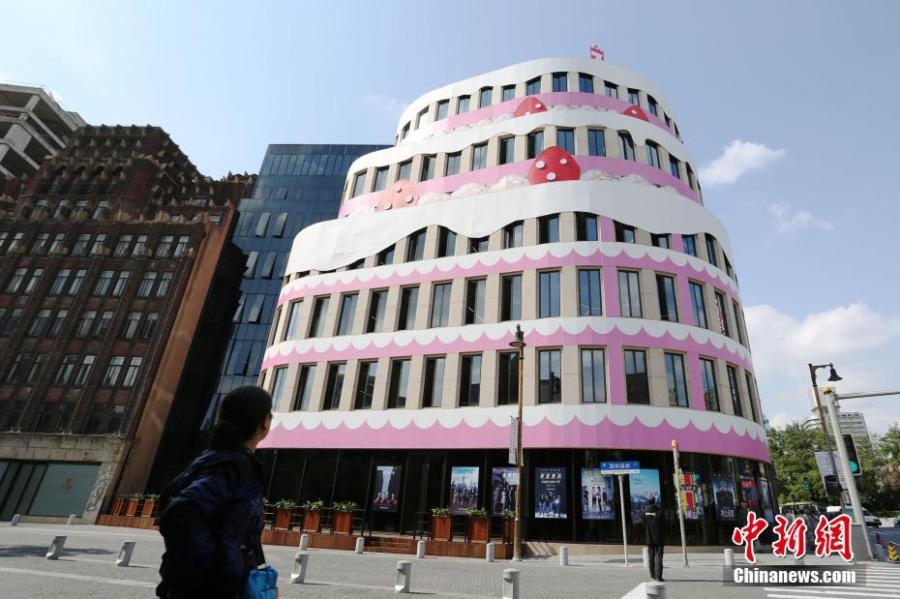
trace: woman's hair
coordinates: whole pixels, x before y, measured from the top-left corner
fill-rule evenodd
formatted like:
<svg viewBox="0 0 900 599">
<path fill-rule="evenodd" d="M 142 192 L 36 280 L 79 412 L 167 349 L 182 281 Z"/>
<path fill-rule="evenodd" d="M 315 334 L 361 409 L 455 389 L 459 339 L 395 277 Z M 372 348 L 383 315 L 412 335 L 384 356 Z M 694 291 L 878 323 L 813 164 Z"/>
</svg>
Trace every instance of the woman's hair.
<svg viewBox="0 0 900 599">
<path fill-rule="evenodd" d="M 213 449 L 238 449 L 257 432 L 271 412 L 272 406 L 272 399 L 268 392 L 257 386 L 248 385 L 236 388 L 227 394 L 222 401 L 219 411 L 217 422 L 212 431 L 209 446 Z"/>
</svg>

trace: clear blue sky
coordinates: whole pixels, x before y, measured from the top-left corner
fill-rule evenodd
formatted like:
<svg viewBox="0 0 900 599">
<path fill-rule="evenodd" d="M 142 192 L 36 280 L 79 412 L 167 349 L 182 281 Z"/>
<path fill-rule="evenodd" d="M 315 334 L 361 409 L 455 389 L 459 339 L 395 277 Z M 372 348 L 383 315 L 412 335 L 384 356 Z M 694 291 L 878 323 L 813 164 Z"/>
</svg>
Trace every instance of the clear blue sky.
<svg viewBox="0 0 900 599">
<path fill-rule="evenodd" d="M 44 85 L 92 124 L 160 124 L 205 173 L 218 177 L 228 171 L 257 171 L 268 143 L 390 143 L 401 106 L 431 88 L 512 63 L 543 56 L 585 55 L 591 42 L 606 49 L 607 59 L 653 79 L 673 101 L 681 131 L 699 166 L 712 162 L 734 140 L 761 144 L 771 158 L 761 169 L 746 170 L 752 157 L 732 156 L 741 175 L 732 183 L 704 184 L 706 203 L 730 229 L 744 301 L 751 321 L 751 342 L 767 413 L 777 422 L 806 415 L 805 361 L 835 361 L 845 377 L 843 391 L 900 385 L 900 311 L 897 300 L 900 278 L 895 241 L 900 204 L 894 179 L 900 135 L 897 27 L 900 23 L 900 2 L 574 2 L 396 1 L 318 2 L 130 1 L 52 2 L 7 0 L 3 3 L 4 47 L 0 78 Z M 863 403 L 870 425 L 878 431 L 900 419 L 900 398 Z"/>
</svg>

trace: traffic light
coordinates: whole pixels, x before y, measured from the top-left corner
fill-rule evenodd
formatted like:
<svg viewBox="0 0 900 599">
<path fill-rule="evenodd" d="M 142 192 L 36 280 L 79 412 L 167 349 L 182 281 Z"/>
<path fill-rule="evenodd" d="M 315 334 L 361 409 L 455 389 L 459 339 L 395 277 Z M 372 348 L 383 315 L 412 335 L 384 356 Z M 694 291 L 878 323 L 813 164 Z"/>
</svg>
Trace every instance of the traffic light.
<svg viewBox="0 0 900 599">
<path fill-rule="evenodd" d="M 862 473 L 861 464 L 857 455 L 854 438 L 849 434 L 844 434 L 843 437 L 844 443 L 847 450 L 849 466 L 851 472 L 854 476 L 858 476 Z"/>
<path fill-rule="evenodd" d="M 832 474 L 824 476 L 824 479 L 826 495 L 831 496 L 835 496 L 840 497 L 842 492 L 842 488 L 837 475 Z"/>
</svg>

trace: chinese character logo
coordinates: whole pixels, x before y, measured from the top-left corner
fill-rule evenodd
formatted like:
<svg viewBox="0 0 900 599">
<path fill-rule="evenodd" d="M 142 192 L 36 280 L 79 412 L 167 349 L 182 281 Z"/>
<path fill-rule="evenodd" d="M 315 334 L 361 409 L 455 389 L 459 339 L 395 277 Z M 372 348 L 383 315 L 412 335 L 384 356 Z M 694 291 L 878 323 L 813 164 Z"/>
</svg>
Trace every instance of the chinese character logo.
<svg viewBox="0 0 900 599">
<path fill-rule="evenodd" d="M 788 519 L 782 515 L 775 515 L 776 523 L 773 531 L 777 538 L 773 543 L 773 554 L 778 557 L 785 557 L 789 551 L 797 559 L 804 557 L 806 553 L 806 538 L 807 526 L 805 521 L 801 518 L 797 518 L 788 524 Z"/>
<path fill-rule="evenodd" d="M 850 532 L 851 520 L 848 514 L 840 514 L 830 521 L 822 514 L 815 529 L 816 555 L 820 557 L 829 556 L 833 554 L 838 554 L 847 562 L 852 561 L 854 557 L 850 541 Z"/>
<path fill-rule="evenodd" d="M 732 540 L 735 545 L 744 545 L 744 551 L 745 559 L 751 564 L 756 562 L 756 558 L 753 546 L 753 542 L 763 533 L 768 526 L 768 522 L 763 519 L 758 518 L 754 512 L 748 510 L 747 517 L 747 524 L 743 527 L 736 527 L 733 531 L 732 536 Z"/>
</svg>

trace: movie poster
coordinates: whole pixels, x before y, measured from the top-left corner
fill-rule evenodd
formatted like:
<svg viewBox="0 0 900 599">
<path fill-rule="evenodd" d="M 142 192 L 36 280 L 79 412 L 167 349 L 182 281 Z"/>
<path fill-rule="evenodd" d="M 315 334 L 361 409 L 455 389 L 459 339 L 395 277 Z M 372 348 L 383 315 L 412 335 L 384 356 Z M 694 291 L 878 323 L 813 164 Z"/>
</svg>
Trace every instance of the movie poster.
<svg viewBox="0 0 900 599">
<path fill-rule="evenodd" d="M 769 483 L 767 478 L 761 477 L 759 480 L 759 487 L 764 517 L 769 523 L 775 523 L 773 506 L 770 493 Z"/>
<path fill-rule="evenodd" d="M 682 472 L 681 487 L 682 504 L 684 512 L 684 518 L 687 520 L 698 520 L 702 519 L 704 514 L 703 501 L 703 496 L 701 484 L 700 475 L 695 473 Z"/>
<path fill-rule="evenodd" d="M 615 520 L 613 477 L 602 475 L 600 468 L 581 468 L 581 492 L 582 518 L 589 520 Z"/>
<path fill-rule="evenodd" d="M 373 490 L 372 508 L 374 511 L 391 512 L 395 512 L 398 508 L 400 485 L 400 478 L 401 466 L 380 465 L 376 466 Z"/>
<path fill-rule="evenodd" d="M 514 511 L 516 502 L 516 494 L 518 490 L 518 475 L 516 467 L 493 467 L 492 472 L 491 503 L 491 513 L 494 515 L 501 515 L 505 510 Z"/>
<path fill-rule="evenodd" d="M 455 466 L 451 468 L 450 487 L 450 498 L 451 496 L 450 509 L 452 515 L 466 514 L 469 509 L 476 509 L 478 505 L 479 467 L 471 467 Z"/>
<path fill-rule="evenodd" d="M 656 469 L 645 469 L 641 468 L 639 474 L 634 474 L 628 475 L 631 504 L 631 517 L 634 524 L 640 523 L 647 506 L 648 501 L 652 496 L 658 503 L 660 498 L 660 490 L 659 471 Z"/>
<path fill-rule="evenodd" d="M 735 521 L 735 488 L 733 479 L 730 475 L 720 474 L 713 474 L 712 478 L 713 494 L 716 506 L 718 519 L 722 521 Z"/>
<path fill-rule="evenodd" d="M 565 467 L 545 467 L 535 469 L 535 517 L 546 519 L 562 519 L 567 518 L 566 507 L 566 484 Z"/>
<path fill-rule="evenodd" d="M 742 499 L 746 504 L 748 509 L 758 514 L 760 513 L 759 499 L 759 495 L 755 480 L 752 476 L 741 476 L 740 479 L 742 494 Z"/>
</svg>

